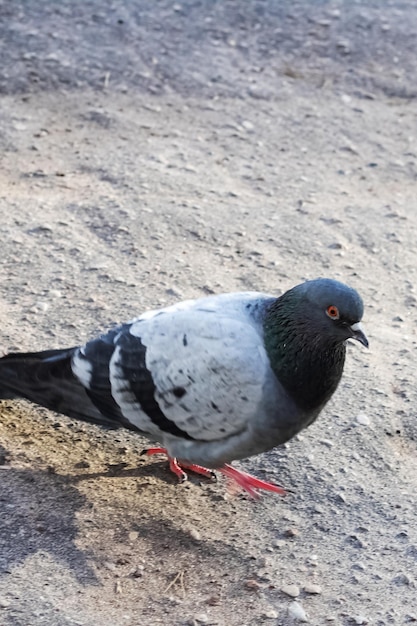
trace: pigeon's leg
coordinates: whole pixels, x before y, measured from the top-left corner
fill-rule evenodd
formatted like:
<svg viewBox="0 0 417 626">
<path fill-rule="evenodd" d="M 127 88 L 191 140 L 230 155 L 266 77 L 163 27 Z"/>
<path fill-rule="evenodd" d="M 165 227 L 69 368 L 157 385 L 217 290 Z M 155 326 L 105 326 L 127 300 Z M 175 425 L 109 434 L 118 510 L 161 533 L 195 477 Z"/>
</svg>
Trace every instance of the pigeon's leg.
<svg viewBox="0 0 417 626">
<path fill-rule="evenodd" d="M 154 447 L 146 450 L 146 455 L 163 454 L 168 457 L 170 469 L 178 478 L 180 482 L 184 482 L 187 478 L 187 474 L 182 470 L 187 470 L 204 476 L 210 478 L 215 478 L 215 474 L 213 471 L 196 464 L 192 464 L 181 461 L 179 461 L 175 458 L 169 456 L 166 449 L 161 447 Z"/>
<path fill-rule="evenodd" d="M 260 497 L 256 489 L 263 490 L 272 491 L 283 496 L 287 493 L 283 488 L 268 482 L 264 481 L 231 466 L 232 465 L 225 464 L 224 466 L 220 467 L 218 471 L 234 481 L 243 489 L 256 499 Z"/>
<path fill-rule="evenodd" d="M 263 480 L 257 478 L 249 474 L 235 468 L 228 464 L 217 469 L 244 490 L 251 496 L 256 499 L 260 497 L 257 490 L 265 490 L 274 492 L 284 496 L 287 492 L 283 488 Z M 148 448 L 144 453 L 148 455 L 159 454 L 163 454 L 167 456 L 169 461 L 170 469 L 178 478 L 180 483 L 187 480 L 187 474 L 182 470 L 188 470 L 201 475 L 211 478 L 215 477 L 215 473 L 211 470 L 198 465 L 181 461 L 169 456 L 166 449 L 161 447 Z"/>
<path fill-rule="evenodd" d="M 197 474 L 202 475 L 208 478 L 215 479 L 216 475 L 214 471 L 199 465 L 195 464 L 190 464 L 176 459 L 176 463 L 182 468 L 193 472 Z"/>
</svg>

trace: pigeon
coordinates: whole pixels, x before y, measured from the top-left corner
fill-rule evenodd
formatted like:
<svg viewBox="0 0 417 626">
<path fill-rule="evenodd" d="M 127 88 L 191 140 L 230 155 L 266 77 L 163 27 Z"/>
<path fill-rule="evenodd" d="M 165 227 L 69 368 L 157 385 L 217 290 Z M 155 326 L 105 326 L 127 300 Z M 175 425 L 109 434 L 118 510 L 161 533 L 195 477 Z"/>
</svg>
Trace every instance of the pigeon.
<svg viewBox="0 0 417 626">
<path fill-rule="evenodd" d="M 110 427 L 126 427 L 145 436 L 157 445 L 148 449 L 147 454 L 167 454 L 170 468 L 181 481 L 186 479 L 188 470 L 211 477 L 216 469 L 255 498 L 262 489 L 285 495 L 286 491 L 278 485 L 259 479 L 232 466 L 231 462 L 263 453 L 287 441 L 314 422 L 337 388 L 343 372 L 347 340 L 355 339 L 368 348 L 368 341 L 362 326 L 363 302 L 357 291 L 338 281 L 319 277 L 295 286 L 278 297 L 258 292 L 228 293 L 184 301 L 161 309 L 149 311 L 78 347 L 23 353 L 10 353 L 0 358 L 0 398 L 22 398 L 70 417 Z"/>
</svg>

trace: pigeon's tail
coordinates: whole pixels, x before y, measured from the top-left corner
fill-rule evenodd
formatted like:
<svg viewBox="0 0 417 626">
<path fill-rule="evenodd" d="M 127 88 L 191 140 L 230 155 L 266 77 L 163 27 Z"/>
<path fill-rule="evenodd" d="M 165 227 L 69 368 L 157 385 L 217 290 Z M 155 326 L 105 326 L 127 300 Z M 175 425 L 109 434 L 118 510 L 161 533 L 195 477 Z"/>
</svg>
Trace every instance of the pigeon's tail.
<svg viewBox="0 0 417 626">
<path fill-rule="evenodd" d="M 71 365 L 73 356 L 77 348 L 52 350 L 30 353 L 13 353 L 0 358 L 0 399 L 24 398 L 39 405 L 71 417 L 114 427 L 118 425 L 113 423 L 104 416 L 96 406 L 90 397 L 89 392 L 74 374 Z"/>
</svg>

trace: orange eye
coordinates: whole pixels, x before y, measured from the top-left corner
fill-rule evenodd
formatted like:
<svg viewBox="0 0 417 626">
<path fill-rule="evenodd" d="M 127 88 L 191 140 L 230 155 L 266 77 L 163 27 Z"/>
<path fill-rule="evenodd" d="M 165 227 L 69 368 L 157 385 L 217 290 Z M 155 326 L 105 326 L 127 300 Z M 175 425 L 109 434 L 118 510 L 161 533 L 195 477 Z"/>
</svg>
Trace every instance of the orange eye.
<svg viewBox="0 0 417 626">
<path fill-rule="evenodd" d="M 335 320 L 339 319 L 340 316 L 338 308 L 334 305 L 329 305 L 326 310 L 326 314 L 332 319 Z"/>
</svg>

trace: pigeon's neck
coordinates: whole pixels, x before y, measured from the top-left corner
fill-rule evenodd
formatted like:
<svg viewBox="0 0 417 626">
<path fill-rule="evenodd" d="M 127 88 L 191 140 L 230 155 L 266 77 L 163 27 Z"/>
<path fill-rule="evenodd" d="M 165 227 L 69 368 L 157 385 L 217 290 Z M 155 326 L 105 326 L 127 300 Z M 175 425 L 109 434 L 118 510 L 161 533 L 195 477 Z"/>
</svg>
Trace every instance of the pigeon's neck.
<svg viewBox="0 0 417 626">
<path fill-rule="evenodd" d="M 296 302 L 286 301 L 282 296 L 272 304 L 266 314 L 264 322 L 264 342 L 271 366 L 277 378 L 300 408 L 309 411 L 321 408 L 330 398 L 336 389 L 342 375 L 345 358 L 345 343 L 337 343 L 315 331 L 308 322 L 308 316 L 300 316 Z"/>
</svg>

